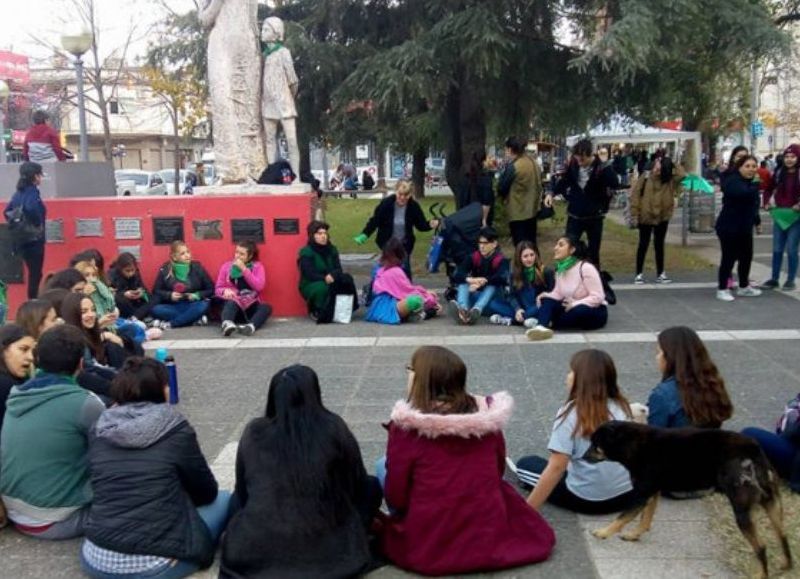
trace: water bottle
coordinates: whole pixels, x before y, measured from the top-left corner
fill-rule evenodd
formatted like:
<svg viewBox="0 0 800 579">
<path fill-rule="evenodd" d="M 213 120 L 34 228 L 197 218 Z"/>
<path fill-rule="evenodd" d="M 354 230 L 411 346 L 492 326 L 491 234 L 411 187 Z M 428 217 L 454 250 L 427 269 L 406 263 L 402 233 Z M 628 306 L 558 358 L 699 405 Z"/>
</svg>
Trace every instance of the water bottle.
<svg viewBox="0 0 800 579">
<path fill-rule="evenodd" d="M 156 350 L 155 355 L 155 359 L 160 362 L 164 363 L 168 355 L 168 351 L 165 347 L 161 347 Z"/>
<path fill-rule="evenodd" d="M 165 358 L 164 363 L 167 369 L 168 373 L 169 397 L 169 404 L 173 405 L 179 403 L 179 392 L 177 376 L 177 369 L 174 357 L 170 355 Z"/>
</svg>

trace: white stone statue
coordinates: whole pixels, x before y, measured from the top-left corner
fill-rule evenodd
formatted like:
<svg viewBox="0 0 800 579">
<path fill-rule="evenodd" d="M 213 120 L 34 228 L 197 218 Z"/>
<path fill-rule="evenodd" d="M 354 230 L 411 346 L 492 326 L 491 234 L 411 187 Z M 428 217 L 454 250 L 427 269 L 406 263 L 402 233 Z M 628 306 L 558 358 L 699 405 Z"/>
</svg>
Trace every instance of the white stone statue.
<svg viewBox="0 0 800 579">
<path fill-rule="evenodd" d="M 284 37 L 284 24 L 280 18 L 270 17 L 265 20 L 261 32 L 261 39 L 265 44 L 263 52 L 264 58 L 261 110 L 266 141 L 267 162 L 272 163 L 278 158 L 277 143 L 278 124 L 282 126 L 288 145 L 289 160 L 295 172 L 299 172 L 299 163 L 300 159 L 295 121 L 297 113 L 294 100 L 297 94 L 298 82 L 290 51 L 282 45 Z"/>
<path fill-rule="evenodd" d="M 265 164 L 259 109 L 260 97 L 259 69 L 261 60 L 258 38 L 257 0 L 207 0 L 199 10 L 199 19 L 204 28 L 210 28 L 207 51 L 208 57 L 208 76 L 213 127 L 215 162 L 226 183 L 240 183 L 257 179 Z"/>
</svg>

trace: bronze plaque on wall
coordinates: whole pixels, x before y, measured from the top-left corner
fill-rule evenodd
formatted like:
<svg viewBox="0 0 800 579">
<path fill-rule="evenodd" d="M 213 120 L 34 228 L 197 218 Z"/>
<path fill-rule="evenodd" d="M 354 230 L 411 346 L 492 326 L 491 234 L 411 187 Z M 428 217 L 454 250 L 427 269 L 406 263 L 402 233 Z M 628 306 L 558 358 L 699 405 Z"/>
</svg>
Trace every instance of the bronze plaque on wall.
<svg viewBox="0 0 800 579">
<path fill-rule="evenodd" d="M 273 220 L 274 235 L 295 235 L 299 234 L 299 219 L 295 218 L 277 218 Z"/>
<path fill-rule="evenodd" d="M 264 219 L 232 219 L 231 223 L 232 241 L 237 242 L 247 240 L 257 243 L 264 243 Z"/>
<path fill-rule="evenodd" d="M 184 241 L 184 236 L 183 217 L 152 217 L 154 241 L 154 245 L 169 245 L 173 242 L 179 240 Z"/>
</svg>

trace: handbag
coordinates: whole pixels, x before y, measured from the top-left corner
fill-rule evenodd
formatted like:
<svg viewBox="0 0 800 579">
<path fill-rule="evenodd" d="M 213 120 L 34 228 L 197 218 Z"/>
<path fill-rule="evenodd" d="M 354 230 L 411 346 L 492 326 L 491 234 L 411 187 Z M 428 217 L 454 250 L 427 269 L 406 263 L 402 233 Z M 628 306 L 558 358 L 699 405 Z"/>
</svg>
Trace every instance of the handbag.
<svg viewBox="0 0 800 579">
<path fill-rule="evenodd" d="M 352 321 L 353 305 L 353 295 L 341 294 L 337 294 L 335 300 L 335 305 L 332 322 L 344 324 L 348 324 Z"/>
<path fill-rule="evenodd" d="M 22 245 L 41 240 L 44 235 L 44 226 L 33 224 L 24 212 L 22 205 L 18 205 L 12 209 L 7 218 L 8 222 L 9 233 L 12 241 L 15 245 Z"/>
<path fill-rule="evenodd" d="M 617 302 L 617 298 L 615 293 L 613 289 L 611 288 L 610 283 L 614 279 L 608 271 L 603 270 L 599 272 L 601 280 L 607 303 L 610 305 L 615 305 Z"/>
<path fill-rule="evenodd" d="M 547 207 L 544 202 L 546 196 L 542 194 L 539 209 L 536 215 L 536 220 L 540 221 L 543 220 L 553 218 L 555 215 L 555 211 L 551 204 L 551 206 Z"/>
</svg>

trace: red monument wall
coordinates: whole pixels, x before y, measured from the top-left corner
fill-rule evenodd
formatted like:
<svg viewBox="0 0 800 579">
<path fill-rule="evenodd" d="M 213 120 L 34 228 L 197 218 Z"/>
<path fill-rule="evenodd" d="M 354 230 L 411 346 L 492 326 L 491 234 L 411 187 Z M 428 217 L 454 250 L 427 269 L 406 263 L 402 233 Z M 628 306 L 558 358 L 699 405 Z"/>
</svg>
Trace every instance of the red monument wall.
<svg viewBox="0 0 800 579">
<path fill-rule="evenodd" d="M 63 242 L 48 241 L 46 246 L 44 274 L 66 267 L 71 256 L 84 249 L 97 248 L 104 255 L 107 268 L 119 252 L 138 247 L 140 256 L 140 268 L 146 285 L 151 288 L 159 268 L 169 257 L 169 244 L 157 244 L 157 233 L 163 242 L 173 233 L 178 220 L 164 220 L 157 224 L 159 218 L 183 218 L 183 238 L 191 249 L 194 259 L 201 262 L 214 281 L 222 263 L 233 258 L 232 220 L 252 220 L 240 224 L 242 234 L 252 233 L 259 220 L 263 220 L 263 242 L 257 242 L 261 262 L 265 265 L 267 284 L 262 296 L 274 309 L 276 315 L 284 316 L 305 315 L 306 307 L 297 289 L 299 278 L 296 262 L 298 251 L 306 242 L 306 229 L 312 214 L 313 194 L 300 193 L 283 195 L 188 196 L 46 199 L 48 222 L 60 223 Z M 9 284 L 10 318 L 26 297 L 25 284 Z M 120 239 L 137 233 L 136 219 L 140 226 L 141 239 Z M 49 239 L 57 235 L 57 228 L 49 227 Z"/>
</svg>

